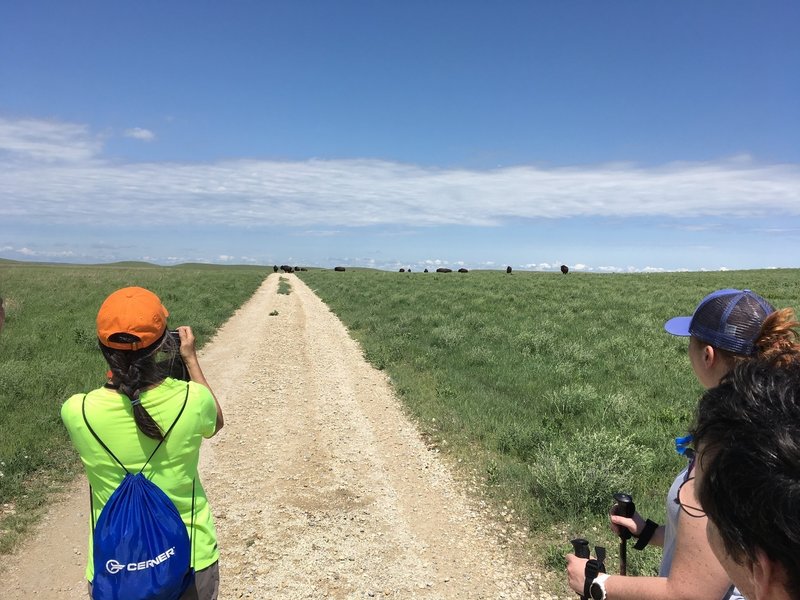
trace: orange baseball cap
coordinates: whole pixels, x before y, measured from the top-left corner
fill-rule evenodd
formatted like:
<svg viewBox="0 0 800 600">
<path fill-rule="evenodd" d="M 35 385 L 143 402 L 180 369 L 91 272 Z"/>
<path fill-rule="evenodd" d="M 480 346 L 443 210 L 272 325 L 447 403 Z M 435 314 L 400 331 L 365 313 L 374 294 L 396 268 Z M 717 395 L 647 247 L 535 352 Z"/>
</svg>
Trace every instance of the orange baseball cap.
<svg viewBox="0 0 800 600">
<path fill-rule="evenodd" d="M 97 316 L 97 332 L 100 343 L 109 348 L 121 350 L 138 350 L 147 347 L 160 340 L 166 330 L 169 313 L 154 293 L 141 287 L 127 287 L 116 291 L 106 298 L 101 306 Z"/>
</svg>

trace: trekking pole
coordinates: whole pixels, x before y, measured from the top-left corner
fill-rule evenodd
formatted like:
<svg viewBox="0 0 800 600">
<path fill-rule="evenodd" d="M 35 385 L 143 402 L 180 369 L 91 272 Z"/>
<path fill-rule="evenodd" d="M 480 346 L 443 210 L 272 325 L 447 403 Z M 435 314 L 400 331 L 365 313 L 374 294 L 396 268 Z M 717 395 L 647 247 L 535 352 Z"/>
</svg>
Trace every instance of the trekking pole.
<svg viewBox="0 0 800 600">
<path fill-rule="evenodd" d="M 614 494 L 615 505 L 613 509 L 613 514 L 630 518 L 635 514 L 635 506 L 632 498 L 629 494 L 623 493 Z M 627 567 L 627 541 L 633 535 L 626 527 L 621 527 L 619 532 L 620 542 L 620 575 L 626 575 Z"/>
<path fill-rule="evenodd" d="M 583 538 L 576 538 L 571 541 L 576 557 L 581 558 L 590 559 L 589 541 Z M 583 600 L 587 600 L 587 597 L 583 595 L 578 596 Z"/>
</svg>

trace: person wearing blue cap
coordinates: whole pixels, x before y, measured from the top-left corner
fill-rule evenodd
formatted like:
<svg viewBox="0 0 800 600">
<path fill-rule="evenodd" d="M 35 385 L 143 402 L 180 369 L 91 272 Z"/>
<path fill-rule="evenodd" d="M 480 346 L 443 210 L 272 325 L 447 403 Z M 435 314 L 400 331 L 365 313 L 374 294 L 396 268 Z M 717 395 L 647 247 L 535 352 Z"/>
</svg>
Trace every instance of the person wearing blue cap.
<svg viewBox="0 0 800 600">
<path fill-rule="evenodd" d="M 703 299 L 691 317 L 681 316 L 670 319 L 664 327 L 667 332 L 677 336 L 690 337 L 688 354 L 694 371 L 700 383 L 707 389 L 716 386 L 724 375 L 728 373 L 739 360 L 757 355 L 762 326 L 768 316 L 775 311 L 774 307 L 762 297 L 749 290 L 724 289 L 713 292 Z"/>
<path fill-rule="evenodd" d="M 666 505 L 667 525 L 659 525 L 635 512 L 633 518 L 611 514 L 612 529 L 617 533 L 626 527 L 637 540 L 634 548 L 640 550 L 649 544 L 663 546 L 663 555 L 658 577 L 640 577 L 600 574 L 588 583 L 585 573 L 585 561 L 572 554 L 567 556 L 569 584 L 579 595 L 589 588 L 594 600 L 671 600 L 676 598 L 704 600 L 715 599 L 731 600 L 742 597 L 712 550 L 706 535 L 706 518 L 694 500 L 694 451 L 691 447 L 691 436 L 676 439 L 676 450 L 689 459 L 687 466 L 677 475 L 668 493 Z M 692 316 L 678 316 L 666 322 L 664 328 L 670 334 L 689 338 L 688 354 L 692 368 L 698 380 L 706 389 L 715 387 L 739 363 L 761 355 L 767 351 L 793 342 L 794 312 L 790 309 L 776 310 L 768 301 L 750 290 L 722 289 L 709 294 L 699 303 Z"/>
</svg>

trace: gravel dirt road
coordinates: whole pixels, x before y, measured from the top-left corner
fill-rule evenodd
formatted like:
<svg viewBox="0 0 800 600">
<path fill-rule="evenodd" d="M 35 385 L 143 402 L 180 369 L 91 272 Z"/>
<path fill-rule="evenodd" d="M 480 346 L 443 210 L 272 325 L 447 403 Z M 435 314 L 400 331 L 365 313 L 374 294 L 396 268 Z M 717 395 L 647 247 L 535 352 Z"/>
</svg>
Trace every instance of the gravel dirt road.
<svg viewBox="0 0 800 600">
<path fill-rule="evenodd" d="M 304 283 L 293 275 L 283 275 L 292 286 L 289 295 L 277 294 L 279 275 L 270 275 L 256 293 L 221 329 L 201 353 L 202 368 L 224 407 L 226 426 L 202 448 L 201 475 L 215 515 L 221 551 L 221 599 L 346 599 L 365 598 L 486 599 L 547 597 L 537 591 L 538 578 L 519 543 L 500 540 L 498 523 L 452 474 L 436 450 L 429 450 L 393 394 L 385 373 L 370 367 L 342 324 Z M 6 561 L 1 574 L 3 598 L 86 599 L 84 569 L 88 502 L 85 480 L 79 480 L 51 510 L 30 540 Z"/>
</svg>

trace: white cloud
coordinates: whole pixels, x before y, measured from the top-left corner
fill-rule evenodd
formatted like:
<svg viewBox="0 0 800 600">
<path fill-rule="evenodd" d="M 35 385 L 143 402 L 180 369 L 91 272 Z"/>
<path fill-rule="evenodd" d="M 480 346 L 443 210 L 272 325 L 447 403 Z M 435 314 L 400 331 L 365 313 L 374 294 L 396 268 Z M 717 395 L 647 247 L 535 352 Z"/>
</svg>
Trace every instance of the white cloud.
<svg viewBox="0 0 800 600">
<path fill-rule="evenodd" d="M 46 163 L 41 167 L 47 169 L 47 163 L 58 163 L 62 162 L 75 163 L 85 163 L 96 157 L 102 148 L 101 136 L 91 134 L 85 125 L 31 119 L 13 120 L 0 117 L 0 155 L 8 167 L 27 168 L 41 166 L 37 163 Z"/>
<path fill-rule="evenodd" d="M 155 135 L 152 131 L 142 128 L 137 127 L 128 129 L 124 132 L 124 136 L 127 137 L 144 141 L 149 142 L 155 139 Z"/>
<path fill-rule="evenodd" d="M 293 235 L 303 236 L 316 237 L 331 237 L 341 235 L 343 232 L 339 230 L 305 230 L 307 231 L 298 232 Z"/>
<path fill-rule="evenodd" d="M 79 255 L 75 252 L 70 250 L 63 251 L 49 250 L 46 249 L 42 250 L 33 249 L 26 246 L 21 247 L 5 246 L 0 249 L 1 252 L 13 255 L 17 255 L 28 258 L 43 258 L 60 259 L 76 257 Z"/>
<path fill-rule="evenodd" d="M 29 223 L 56 224 L 83 222 L 95 226 L 124 221 L 132 226 L 162 221 L 165 215 L 179 215 L 185 223 L 240 227 L 273 223 L 289 214 L 294 223 L 335 228 L 374 225 L 390 225 L 404 228 L 443 225 L 493 226 L 514 220 L 580 217 L 753 217 L 778 214 L 800 216 L 800 164 L 759 165 L 746 158 L 710 163 L 675 163 L 653 169 L 619 164 L 564 168 L 520 166 L 485 170 L 431 168 L 378 160 L 312 160 L 289 162 L 236 159 L 207 164 L 179 163 L 123 163 L 98 160 L 103 144 L 84 125 L 33 120 L 17 121 L 2 119 L 0 123 L 0 155 L 6 158 L 0 177 L 3 200 L 0 217 Z"/>
</svg>

